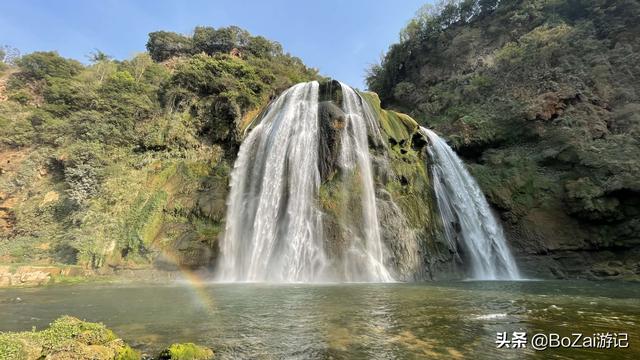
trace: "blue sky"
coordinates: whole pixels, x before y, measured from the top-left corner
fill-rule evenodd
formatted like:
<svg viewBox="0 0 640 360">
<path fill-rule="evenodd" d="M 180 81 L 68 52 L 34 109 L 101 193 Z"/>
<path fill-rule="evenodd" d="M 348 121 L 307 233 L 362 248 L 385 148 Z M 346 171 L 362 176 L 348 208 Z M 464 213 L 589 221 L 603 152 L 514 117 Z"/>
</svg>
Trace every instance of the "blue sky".
<svg viewBox="0 0 640 360">
<path fill-rule="evenodd" d="M 427 0 L 321 1 L 266 0 L 262 1 L 221 0 L 217 1 L 127 1 L 119 0 L 97 1 L 51 1 L 3 0 L 0 4 L 0 45 L 9 45 L 17 48 L 24 54 L 39 50 L 56 50 L 62 55 L 86 62 L 88 53 L 98 49 L 118 59 L 128 58 L 135 53 L 144 51 L 148 32 L 164 30 L 189 34 L 196 25 L 218 26 L 237 25 L 251 32 L 280 42 L 285 50 L 303 59 L 306 64 L 320 69 L 322 74 L 339 79 L 359 88 L 364 88 L 364 77 L 366 68 L 377 61 L 389 45 L 397 41 L 399 31 Z"/>
</svg>

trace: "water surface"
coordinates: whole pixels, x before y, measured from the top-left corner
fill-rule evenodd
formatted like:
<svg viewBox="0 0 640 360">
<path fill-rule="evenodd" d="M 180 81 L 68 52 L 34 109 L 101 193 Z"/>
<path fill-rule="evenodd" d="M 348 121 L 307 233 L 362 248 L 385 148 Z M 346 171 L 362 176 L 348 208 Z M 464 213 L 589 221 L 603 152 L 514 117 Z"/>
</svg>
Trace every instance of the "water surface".
<svg viewBox="0 0 640 360">
<path fill-rule="evenodd" d="M 533 358 L 640 358 L 640 284 L 619 282 L 528 281 L 513 282 L 438 282 L 422 284 L 342 284 L 312 285 L 214 284 L 195 286 L 185 283 L 157 284 L 99 285 L 92 284 L 0 290 L 0 331 L 41 329 L 54 319 L 65 314 L 105 324 L 135 347 L 150 354 L 173 342 L 195 342 L 214 348 L 218 358 L 287 359 L 342 359 L 487 358 L 510 359 Z M 535 351 L 528 346 L 524 349 L 496 349 L 496 332 L 526 331 L 530 336 L 538 331 L 563 333 L 628 332 L 630 346 L 626 349 L 576 349 Z"/>
</svg>

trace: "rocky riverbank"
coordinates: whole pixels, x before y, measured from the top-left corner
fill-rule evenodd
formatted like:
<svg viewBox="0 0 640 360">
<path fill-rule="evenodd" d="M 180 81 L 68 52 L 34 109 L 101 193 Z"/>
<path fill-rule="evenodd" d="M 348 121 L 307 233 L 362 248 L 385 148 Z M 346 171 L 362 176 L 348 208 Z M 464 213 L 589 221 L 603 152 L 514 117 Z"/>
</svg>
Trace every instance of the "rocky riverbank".
<svg viewBox="0 0 640 360">
<path fill-rule="evenodd" d="M 62 282 L 75 281 L 95 276 L 94 272 L 90 270 L 86 270 L 76 266 L 30 266 L 0 265 L 0 288 L 6 287 L 25 286 L 37 286 L 44 285 L 56 282 Z"/>
<path fill-rule="evenodd" d="M 32 287 L 56 284 L 64 284 L 88 282 L 162 282 L 178 280 L 184 276 L 184 272 L 175 270 L 162 270 L 151 267 L 125 268 L 113 268 L 107 267 L 95 270 L 83 268 L 79 266 L 58 266 L 0 265 L 0 288 L 19 287 Z M 188 272 L 204 278 L 211 275 L 208 270 L 190 271 Z"/>
</svg>

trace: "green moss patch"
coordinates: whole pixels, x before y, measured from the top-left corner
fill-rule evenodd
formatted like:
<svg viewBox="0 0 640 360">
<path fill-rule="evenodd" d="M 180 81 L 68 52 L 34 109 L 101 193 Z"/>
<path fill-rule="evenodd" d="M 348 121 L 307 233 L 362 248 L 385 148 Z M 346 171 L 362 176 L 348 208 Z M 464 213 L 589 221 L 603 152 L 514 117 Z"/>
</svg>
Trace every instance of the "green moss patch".
<svg viewBox="0 0 640 360">
<path fill-rule="evenodd" d="M 176 344 L 173 344 L 162 352 L 158 358 L 160 360 L 208 360 L 213 358 L 214 354 L 212 350 L 208 348 L 204 347 L 191 343 L 180 343 Z"/>
<path fill-rule="evenodd" d="M 125 344 L 110 330 L 102 324 L 86 322 L 70 316 L 64 316 L 52 322 L 47 329 L 40 331 L 9 333 L 0 333 L 0 358 L 8 360 L 37 359 L 43 358 L 80 359 L 88 358 L 101 359 L 136 360 L 140 359 L 140 354 Z"/>
</svg>

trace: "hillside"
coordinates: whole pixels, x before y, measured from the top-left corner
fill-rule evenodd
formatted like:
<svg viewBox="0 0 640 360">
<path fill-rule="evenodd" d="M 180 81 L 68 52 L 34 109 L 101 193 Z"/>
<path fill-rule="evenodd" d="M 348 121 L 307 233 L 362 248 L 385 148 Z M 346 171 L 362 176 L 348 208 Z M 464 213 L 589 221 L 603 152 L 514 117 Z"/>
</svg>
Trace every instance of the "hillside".
<svg viewBox="0 0 640 360">
<path fill-rule="evenodd" d="M 373 67 L 368 78 L 369 88 L 380 95 L 383 106 L 402 111 L 447 137 L 451 145 L 462 155 L 492 204 L 502 217 L 512 247 L 519 257 L 519 264 L 530 274 L 548 277 L 633 277 L 640 273 L 640 80 L 640 2 L 633 0 L 579 0 L 527 1 L 466 0 L 446 2 L 435 8 L 424 7 L 402 32 L 400 42 L 392 46 L 380 64 Z"/>
<path fill-rule="evenodd" d="M 150 33 L 146 52 L 124 61 L 114 60 L 100 52 L 94 53 L 88 66 L 51 52 L 36 52 L 17 59 L 14 64 L 0 67 L 0 263 L 37 265 L 76 264 L 89 268 L 114 269 L 143 267 L 152 264 L 159 268 L 196 267 L 210 264 L 215 255 L 217 236 L 222 228 L 229 174 L 241 136 L 238 129 L 274 96 L 295 83 L 318 78 L 317 71 L 306 67 L 299 59 L 284 53 L 279 44 L 234 27 L 222 28 L 196 27 L 191 37 L 164 31 Z"/>
</svg>

